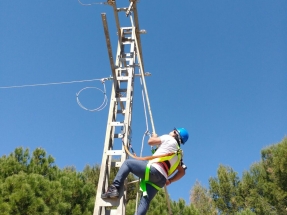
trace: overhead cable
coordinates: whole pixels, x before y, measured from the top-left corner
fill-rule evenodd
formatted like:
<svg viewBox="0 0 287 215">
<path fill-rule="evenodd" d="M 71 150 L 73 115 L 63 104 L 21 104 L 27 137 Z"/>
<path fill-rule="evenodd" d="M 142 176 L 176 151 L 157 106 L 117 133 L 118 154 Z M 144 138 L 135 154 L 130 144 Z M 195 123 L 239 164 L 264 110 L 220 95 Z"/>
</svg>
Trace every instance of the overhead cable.
<svg viewBox="0 0 287 215">
<path fill-rule="evenodd" d="M 107 104 L 108 100 L 106 95 L 106 91 L 105 82 L 107 80 L 113 79 L 110 77 L 108 78 L 96 79 L 82 80 L 76 81 L 62 82 L 58 82 L 39 84 L 22 85 L 8 86 L 4 87 L 0 87 L 0 89 L 7 89 L 16 88 L 33 87 L 44 86 L 55 85 L 70 84 L 88 82 L 97 81 L 101 81 L 103 85 L 103 90 L 96 87 L 85 87 L 79 91 L 76 95 L 77 102 L 79 106 L 85 110 L 93 112 L 95 111 L 99 111 L 105 108 Z M 80 93 L 87 89 L 96 89 L 100 91 L 104 94 L 104 99 L 101 105 L 98 107 L 94 109 L 89 109 L 83 106 L 80 101 L 79 98 Z"/>
<path fill-rule="evenodd" d="M 86 6 L 99 5 L 108 5 L 108 3 L 106 2 L 98 2 L 88 3 L 90 4 L 83 3 L 79 0 L 78 0 L 79 4 L 83 5 L 81 6 Z"/>
<path fill-rule="evenodd" d="M 0 89 L 7 89 L 16 88 L 33 87 L 42 86 L 57 85 L 68 84 L 79 83 L 88 82 L 97 81 L 101 81 L 104 79 L 92 79 L 88 80 L 82 80 L 76 81 L 62 82 L 46 83 L 42 84 L 38 84 L 24 85 L 8 86 L 0 87 Z"/>
</svg>

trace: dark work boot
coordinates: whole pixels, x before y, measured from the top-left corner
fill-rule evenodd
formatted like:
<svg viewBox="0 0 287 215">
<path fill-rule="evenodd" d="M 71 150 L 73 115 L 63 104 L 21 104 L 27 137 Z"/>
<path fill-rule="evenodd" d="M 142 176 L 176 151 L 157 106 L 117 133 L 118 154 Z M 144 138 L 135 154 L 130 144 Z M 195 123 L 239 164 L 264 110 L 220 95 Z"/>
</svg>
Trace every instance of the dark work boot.
<svg viewBox="0 0 287 215">
<path fill-rule="evenodd" d="M 106 192 L 102 194 L 101 193 L 101 198 L 105 199 L 108 198 L 118 198 L 119 194 L 118 190 L 117 189 L 114 185 L 110 185 L 107 191 L 108 192 Z"/>
</svg>

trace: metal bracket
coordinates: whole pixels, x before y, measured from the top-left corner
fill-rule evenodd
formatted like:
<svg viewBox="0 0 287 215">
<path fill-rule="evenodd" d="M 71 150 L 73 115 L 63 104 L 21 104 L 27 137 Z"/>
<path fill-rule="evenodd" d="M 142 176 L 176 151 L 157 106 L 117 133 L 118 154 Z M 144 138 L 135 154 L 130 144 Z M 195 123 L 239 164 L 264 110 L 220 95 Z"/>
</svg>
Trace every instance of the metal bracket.
<svg viewBox="0 0 287 215">
<path fill-rule="evenodd" d="M 133 7 L 133 3 L 135 2 L 131 2 L 126 12 L 126 16 L 128 17 L 130 15 L 132 7 Z"/>
<path fill-rule="evenodd" d="M 108 5 L 114 5 L 115 4 L 115 0 L 107 0 Z"/>
</svg>

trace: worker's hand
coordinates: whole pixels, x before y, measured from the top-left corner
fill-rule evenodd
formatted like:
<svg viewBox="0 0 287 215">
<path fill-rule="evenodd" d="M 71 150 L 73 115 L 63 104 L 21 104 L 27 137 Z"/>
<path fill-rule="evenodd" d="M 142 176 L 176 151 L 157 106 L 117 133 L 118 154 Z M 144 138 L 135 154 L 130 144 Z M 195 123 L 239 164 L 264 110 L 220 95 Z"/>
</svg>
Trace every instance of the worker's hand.
<svg viewBox="0 0 287 215">
<path fill-rule="evenodd" d="M 152 133 L 151 137 L 157 137 L 159 136 L 155 133 Z"/>
<path fill-rule="evenodd" d="M 166 181 L 166 186 L 170 185 L 171 183 L 171 182 L 168 178 Z"/>
</svg>

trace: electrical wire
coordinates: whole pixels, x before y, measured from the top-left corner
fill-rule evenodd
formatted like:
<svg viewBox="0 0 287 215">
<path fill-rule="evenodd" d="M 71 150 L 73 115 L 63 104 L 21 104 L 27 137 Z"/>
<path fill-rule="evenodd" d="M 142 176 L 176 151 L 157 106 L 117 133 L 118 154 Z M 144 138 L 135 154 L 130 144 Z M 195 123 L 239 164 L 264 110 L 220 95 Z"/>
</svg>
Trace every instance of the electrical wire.
<svg viewBox="0 0 287 215">
<path fill-rule="evenodd" d="M 109 78 L 95 79 L 84 80 L 76 81 L 62 82 L 58 82 L 39 84 L 22 85 L 8 86 L 4 87 L 0 87 L 0 89 L 9 89 L 16 88 L 33 87 L 46 86 L 55 85 L 70 84 L 88 82 L 97 81 L 101 81 L 103 85 L 103 90 L 99 88 L 95 87 L 86 87 L 81 89 L 76 95 L 77 102 L 80 107 L 85 110 L 93 112 L 96 111 L 100 111 L 106 107 L 108 100 L 106 93 L 105 81 L 107 80 L 111 80 L 112 79 L 110 76 Z M 104 99 L 101 105 L 98 107 L 94 109 L 89 109 L 82 105 L 79 98 L 80 93 L 87 89 L 96 89 L 100 91 L 104 94 Z"/>
<path fill-rule="evenodd" d="M 0 89 L 7 89 L 16 88 L 33 87 L 43 86 L 56 85 L 68 84 L 79 83 L 88 82 L 97 81 L 101 81 L 104 79 L 92 79 L 88 80 L 84 80 L 76 81 L 62 82 L 46 83 L 42 84 L 38 84 L 24 85 L 8 86 L 0 87 Z"/>
<path fill-rule="evenodd" d="M 79 4 L 83 5 L 81 6 L 86 6 L 99 5 L 108 5 L 108 3 L 106 2 L 100 2 L 88 3 L 90 4 L 83 3 L 79 0 L 78 0 Z"/>
</svg>

